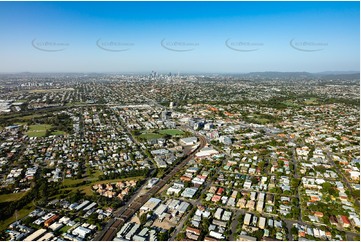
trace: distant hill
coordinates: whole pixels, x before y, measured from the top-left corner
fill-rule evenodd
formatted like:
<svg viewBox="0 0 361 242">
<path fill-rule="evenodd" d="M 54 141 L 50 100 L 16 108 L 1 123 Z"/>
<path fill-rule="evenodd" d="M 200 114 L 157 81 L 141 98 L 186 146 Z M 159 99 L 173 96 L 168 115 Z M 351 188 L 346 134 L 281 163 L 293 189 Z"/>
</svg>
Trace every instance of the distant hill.
<svg viewBox="0 0 361 242">
<path fill-rule="evenodd" d="M 355 73 L 353 74 L 327 74 L 319 75 L 319 77 L 320 79 L 329 80 L 343 79 L 348 80 L 352 80 L 357 79 L 355 80 L 360 80 L 360 73 Z"/>
<path fill-rule="evenodd" d="M 315 73 L 313 74 L 328 75 L 332 75 L 347 74 L 357 74 L 360 72 L 356 71 L 326 71 L 322 72 Z"/>
<path fill-rule="evenodd" d="M 340 79 L 351 80 L 360 80 L 360 72 L 354 71 L 344 71 L 346 72 L 338 71 L 333 71 L 335 72 L 330 71 L 317 73 L 303 72 L 277 72 L 268 71 L 264 72 L 253 72 L 242 74 L 239 75 L 248 78 L 257 78 L 286 79 L 312 79 L 335 80 Z"/>
<path fill-rule="evenodd" d="M 313 76 L 311 73 L 307 72 L 279 72 L 268 71 L 264 72 L 252 72 L 248 73 L 248 75 L 253 76 L 255 76 L 267 78 L 305 78 L 309 77 L 312 78 Z"/>
</svg>

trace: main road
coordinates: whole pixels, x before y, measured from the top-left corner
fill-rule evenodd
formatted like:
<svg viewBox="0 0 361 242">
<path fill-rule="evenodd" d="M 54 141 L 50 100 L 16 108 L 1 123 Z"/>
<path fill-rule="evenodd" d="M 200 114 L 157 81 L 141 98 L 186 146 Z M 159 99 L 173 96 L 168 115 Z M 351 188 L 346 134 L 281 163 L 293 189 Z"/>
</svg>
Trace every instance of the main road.
<svg viewBox="0 0 361 242">
<path fill-rule="evenodd" d="M 174 177 L 174 175 L 182 169 L 190 160 L 194 158 L 195 155 L 198 151 L 206 146 L 207 142 L 205 136 L 197 135 L 199 139 L 200 143 L 198 147 L 194 151 L 190 153 L 184 158 L 182 162 L 175 166 L 174 169 L 163 178 L 152 188 L 145 194 L 138 197 L 138 193 L 121 209 L 115 212 L 114 215 L 115 218 L 110 220 L 107 225 L 104 229 L 102 233 L 96 236 L 95 240 L 108 241 L 113 240 L 116 235 L 117 231 L 124 225 L 126 221 L 130 219 L 148 200 L 153 196 L 164 186 L 168 183 L 170 179 Z"/>
</svg>

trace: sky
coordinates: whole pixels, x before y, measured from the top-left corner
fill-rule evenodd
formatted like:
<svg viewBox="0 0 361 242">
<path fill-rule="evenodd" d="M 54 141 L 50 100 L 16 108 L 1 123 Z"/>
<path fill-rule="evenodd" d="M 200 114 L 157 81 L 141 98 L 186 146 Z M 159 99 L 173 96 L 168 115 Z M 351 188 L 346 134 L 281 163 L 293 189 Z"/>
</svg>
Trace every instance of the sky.
<svg viewBox="0 0 361 242">
<path fill-rule="evenodd" d="M 241 73 L 259 71 L 306 71 L 311 72 L 334 71 L 359 71 L 360 63 L 360 2 L 354 2 L 0 2 L 0 72 L 149 72 L 153 70 L 158 72 Z"/>
</svg>

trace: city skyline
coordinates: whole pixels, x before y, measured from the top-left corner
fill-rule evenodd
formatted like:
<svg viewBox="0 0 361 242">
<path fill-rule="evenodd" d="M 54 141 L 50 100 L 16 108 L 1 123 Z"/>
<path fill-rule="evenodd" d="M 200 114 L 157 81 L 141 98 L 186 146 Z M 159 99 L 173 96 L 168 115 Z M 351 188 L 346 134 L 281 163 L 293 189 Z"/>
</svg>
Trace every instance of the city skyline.
<svg viewBox="0 0 361 242">
<path fill-rule="evenodd" d="M 4 34 L 0 40 L 0 51 L 3 61 L 0 73 L 21 72 L 96 72 L 137 73 L 150 71 L 179 73 L 243 73 L 265 71 L 300 72 L 304 71 L 314 73 L 326 71 L 359 71 L 360 60 L 359 35 L 359 2 L 213 2 L 209 3 L 201 2 L 48 2 L 0 2 L 0 21 L 8 23 L 0 27 L 0 31 Z"/>
</svg>

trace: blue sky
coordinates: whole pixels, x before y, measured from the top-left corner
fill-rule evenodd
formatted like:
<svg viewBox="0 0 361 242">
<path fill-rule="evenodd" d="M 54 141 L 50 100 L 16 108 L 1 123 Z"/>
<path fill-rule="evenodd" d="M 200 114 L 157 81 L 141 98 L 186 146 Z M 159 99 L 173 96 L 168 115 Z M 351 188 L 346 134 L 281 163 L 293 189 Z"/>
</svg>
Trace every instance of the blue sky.
<svg viewBox="0 0 361 242">
<path fill-rule="evenodd" d="M 286 71 L 307 71 L 311 72 L 360 70 L 360 47 L 359 2 L 32 2 L 0 2 L 0 72 L 149 72 L 153 70 L 160 72 L 219 72 Z"/>
</svg>

